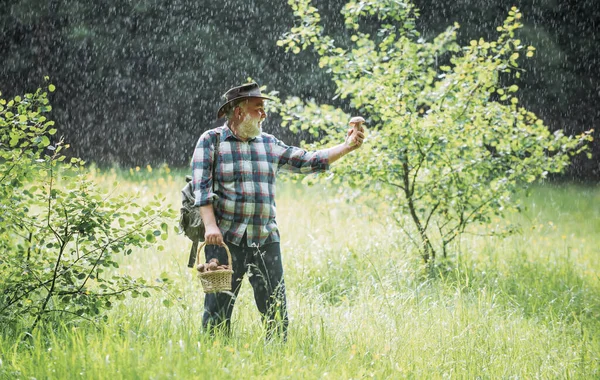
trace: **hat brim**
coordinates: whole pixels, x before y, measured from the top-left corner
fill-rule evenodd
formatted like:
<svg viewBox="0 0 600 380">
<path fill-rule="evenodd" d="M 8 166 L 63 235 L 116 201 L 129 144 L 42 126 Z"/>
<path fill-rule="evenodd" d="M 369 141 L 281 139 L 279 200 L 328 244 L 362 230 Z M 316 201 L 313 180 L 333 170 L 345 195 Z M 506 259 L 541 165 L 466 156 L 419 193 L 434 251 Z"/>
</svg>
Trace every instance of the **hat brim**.
<svg viewBox="0 0 600 380">
<path fill-rule="evenodd" d="M 253 95 L 255 96 L 241 96 L 230 100 L 222 105 L 219 109 L 217 115 L 217 119 L 219 119 L 225 116 L 226 110 L 228 105 L 235 101 L 243 99 L 257 98 L 267 100 L 273 101 L 274 99 L 271 98 L 266 96 L 257 96 Z"/>
</svg>

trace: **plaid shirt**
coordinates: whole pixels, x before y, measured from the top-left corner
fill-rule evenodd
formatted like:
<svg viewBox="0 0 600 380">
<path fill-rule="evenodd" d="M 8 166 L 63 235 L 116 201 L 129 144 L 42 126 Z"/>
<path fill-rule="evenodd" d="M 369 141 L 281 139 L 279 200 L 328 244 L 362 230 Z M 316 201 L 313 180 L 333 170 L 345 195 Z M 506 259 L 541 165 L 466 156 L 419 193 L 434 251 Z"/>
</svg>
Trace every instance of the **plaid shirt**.
<svg viewBox="0 0 600 380">
<path fill-rule="evenodd" d="M 328 156 L 321 151 L 309 152 L 296 147 L 288 146 L 273 136 L 265 133 L 247 142 L 237 139 L 225 124 L 224 126 L 203 132 L 196 146 L 191 164 L 192 170 L 192 180 L 195 198 L 195 206 L 203 206 L 213 204 L 216 219 L 225 240 L 239 246 L 245 231 L 247 234 L 247 246 L 258 245 L 280 241 L 278 229 L 276 222 L 275 189 L 276 175 L 279 170 L 283 170 L 298 173 L 315 173 L 329 169 Z M 212 166 L 217 130 L 220 134 L 219 155 L 217 162 L 215 187 L 213 192 Z"/>
</svg>

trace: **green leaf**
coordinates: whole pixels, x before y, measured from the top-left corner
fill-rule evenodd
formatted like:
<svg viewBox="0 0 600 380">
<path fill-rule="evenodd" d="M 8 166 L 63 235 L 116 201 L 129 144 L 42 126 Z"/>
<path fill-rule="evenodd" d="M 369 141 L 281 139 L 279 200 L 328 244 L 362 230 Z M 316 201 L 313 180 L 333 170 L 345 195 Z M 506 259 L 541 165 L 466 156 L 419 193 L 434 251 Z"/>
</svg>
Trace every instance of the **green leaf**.
<svg viewBox="0 0 600 380">
<path fill-rule="evenodd" d="M 164 282 L 168 282 L 169 280 L 169 274 L 166 272 L 162 272 L 160 275 L 160 281 Z"/>
<path fill-rule="evenodd" d="M 50 141 L 48 137 L 46 136 L 41 136 L 41 139 L 38 145 L 41 147 L 46 147 L 50 145 Z"/>
<path fill-rule="evenodd" d="M 156 238 L 154 234 L 152 232 L 148 232 L 145 238 L 147 242 L 152 243 L 156 242 Z"/>
</svg>

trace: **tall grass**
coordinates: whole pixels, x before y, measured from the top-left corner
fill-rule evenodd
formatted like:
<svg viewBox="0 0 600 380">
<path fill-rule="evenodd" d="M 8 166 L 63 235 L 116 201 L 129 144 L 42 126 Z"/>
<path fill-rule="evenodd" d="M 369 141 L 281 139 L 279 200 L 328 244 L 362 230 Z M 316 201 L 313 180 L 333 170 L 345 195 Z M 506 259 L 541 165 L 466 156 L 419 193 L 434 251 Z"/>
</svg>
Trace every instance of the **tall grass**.
<svg viewBox="0 0 600 380">
<path fill-rule="evenodd" d="M 266 342 L 248 282 L 244 283 L 233 317 L 233 336 L 210 338 L 200 332 L 203 295 L 194 275 L 186 266 L 190 244 L 183 236 L 171 235 L 164 251 L 143 251 L 123 258 L 120 271 L 154 280 L 164 271 L 171 274 L 173 292 L 148 299 L 130 299 L 116 307 L 106 325 L 39 330 L 31 340 L 5 334 L 0 335 L 0 374 L 3 378 L 72 379 L 211 379 L 244 378 L 254 379 L 465 378 L 598 378 L 600 374 L 600 233 L 600 188 L 539 186 L 524 201 L 527 210 L 509 220 L 522 223 L 522 233 L 503 239 L 472 235 L 461 239 L 461 256 L 439 266 L 434 276 L 424 271 L 412 245 L 384 213 L 374 214 L 361 205 L 345 204 L 320 187 L 307 188 L 296 184 L 281 184 L 278 196 L 278 213 L 291 321 L 288 343 Z M 178 207 L 182 176 L 164 169 L 150 174 L 146 168 L 130 172 L 96 172 L 96 179 L 108 182 L 121 181 L 117 191 L 138 192 L 142 198 L 166 193 L 174 209 Z M 161 299 L 170 297 L 176 305 L 166 309 Z"/>
</svg>

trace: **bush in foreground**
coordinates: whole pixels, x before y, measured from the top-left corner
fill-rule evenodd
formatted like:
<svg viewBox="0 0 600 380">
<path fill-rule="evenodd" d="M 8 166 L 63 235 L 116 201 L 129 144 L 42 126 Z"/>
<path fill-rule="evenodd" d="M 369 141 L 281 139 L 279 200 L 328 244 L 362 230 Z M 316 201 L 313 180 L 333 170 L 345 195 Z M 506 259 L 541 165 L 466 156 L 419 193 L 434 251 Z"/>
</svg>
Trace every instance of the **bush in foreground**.
<svg viewBox="0 0 600 380">
<path fill-rule="evenodd" d="M 67 323 L 84 319 L 95 322 L 106 318 L 106 311 L 127 295 L 150 297 L 150 290 L 159 287 L 125 274 L 116 274 L 108 269 L 118 267 L 115 254 L 132 254 L 132 247 L 146 248 L 157 243 L 157 239 L 167 239 L 167 219 L 173 213 L 162 206 L 158 198 L 146 205 L 140 207 L 130 195 L 114 196 L 104 193 L 90 180 L 83 162 L 76 158 L 67 159 L 62 151 L 69 146 L 56 136 L 57 131 L 45 115 L 51 110 L 46 91 L 39 88 L 35 93 L 18 96 L 11 100 L 0 99 L 0 229 L 0 249 L 3 253 L 0 259 L 0 320 L 4 326 L 25 327 L 29 333 L 43 322 L 56 322 Z M 55 91 L 51 83 L 47 90 Z"/>
</svg>

